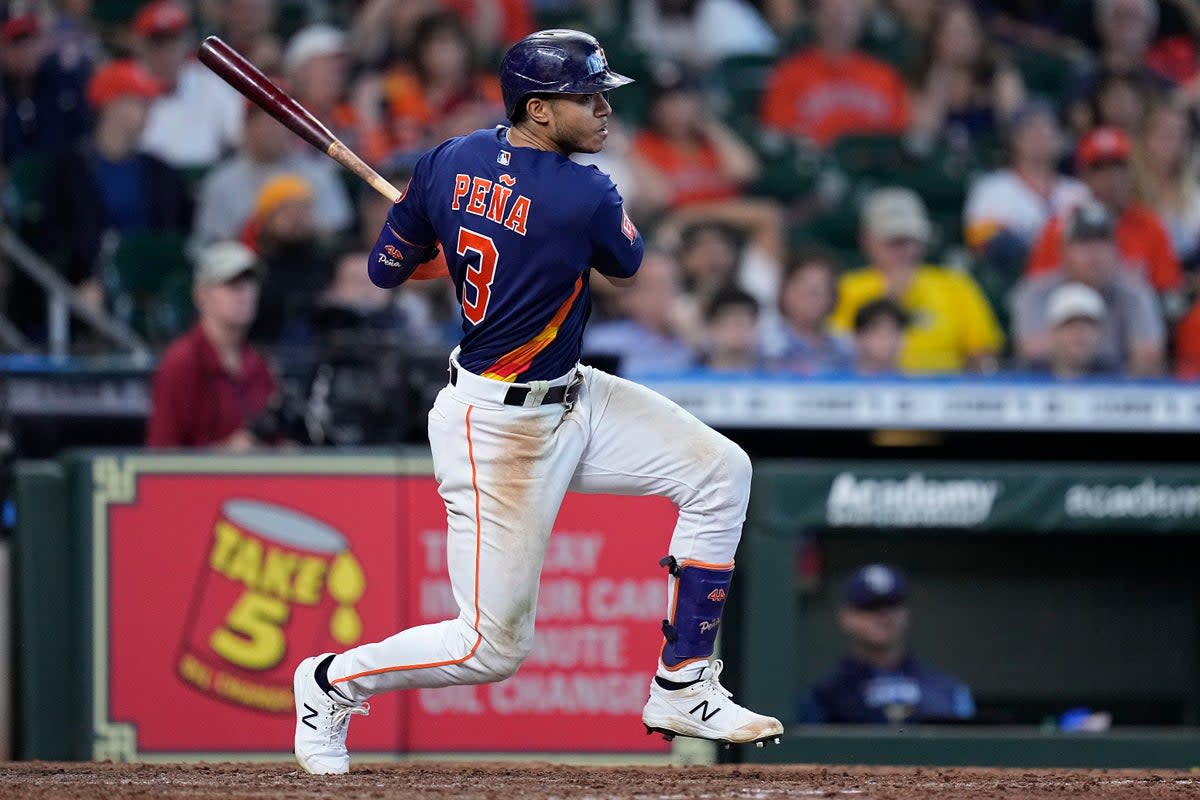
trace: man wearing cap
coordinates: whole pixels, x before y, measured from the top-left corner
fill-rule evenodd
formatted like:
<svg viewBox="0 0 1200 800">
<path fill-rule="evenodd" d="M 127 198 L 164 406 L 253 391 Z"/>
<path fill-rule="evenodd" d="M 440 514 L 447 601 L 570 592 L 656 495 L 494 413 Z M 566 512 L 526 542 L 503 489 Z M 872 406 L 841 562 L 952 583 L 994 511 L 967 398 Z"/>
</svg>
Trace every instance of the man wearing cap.
<svg viewBox="0 0 1200 800">
<path fill-rule="evenodd" d="M 293 97 L 325 124 L 343 143 L 369 161 L 377 154 L 369 147 L 363 147 L 364 126 L 359 118 L 354 105 L 347 101 L 350 62 L 348 56 L 345 32 L 328 24 L 321 23 L 308 26 L 295 33 L 289 40 L 283 54 L 284 71 Z"/>
<path fill-rule="evenodd" d="M 243 103 L 240 94 L 191 56 L 192 46 L 189 35 L 191 20 L 186 8 L 173 0 L 155 0 L 141 7 L 132 23 L 134 49 L 146 69 L 164 88 L 164 92 L 152 107 L 142 143 L 144 149 L 179 169 L 207 168 L 236 146 L 241 134 Z"/>
<path fill-rule="evenodd" d="M 66 276 L 71 282 L 85 287 L 85 296 L 99 305 L 101 294 L 96 274 L 104 236 L 110 232 L 125 234 L 146 231 L 178 231 L 181 235 L 189 230 L 193 213 L 193 202 L 179 173 L 153 155 L 139 152 L 139 142 L 146 123 L 147 111 L 162 87 L 134 60 L 117 60 L 106 63 L 94 73 L 87 87 L 87 101 L 96 114 L 96 127 L 85 145 L 55 160 L 48 183 L 45 230 L 40 233 L 38 245 L 46 252 L 59 254 Z"/>
<path fill-rule="evenodd" d="M 844 274 L 839 282 L 838 303 L 830 320 L 834 330 L 847 335 L 852 330 L 855 316 L 860 306 L 882 297 L 890 297 L 902 307 L 910 319 L 900 356 L 900 369 L 907 373 L 952 373 L 966 370 L 991 371 L 1003 342 L 1003 334 L 980 288 L 968 274 L 924 263 L 923 259 L 931 234 L 931 224 L 921 199 L 910 189 L 894 187 L 876 190 L 865 200 L 862 217 L 861 246 L 870 260 L 869 266 Z"/>
<path fill-rule="evenodd" d="M 1104 364 L 1123 373 L 1135 376 L 1154 376 L 1162 373 L 1165 347 L 1165 325 L 1158 301 L 1149 284 L 1138 274 L 1122 268 L 1119 258 L 1115 222 L 1107 207 L 1099 201 L 1089 201 L 1072 212 L 1059 234 L 1062 238 L 1062 267 L 1044 274 L 1023 279 L 1015 291 L 1013 301 L 1013 328 L 1017 354 L 1025 363 L 1045 362 L 1051 358 L 1055 326 L 1051 302 L 1056 290 L 1068 284 L 1080 284 L 1095 291 L 1103 301 L 1098 358 Z"/>
<path fill-rule="evenodd" d="M 988 257 L 1004 257 L 1000 250 L 1006 246 L 1015 248 L 1017 261 L 1022 264 L 1045 226 L 1054 215 L 1064 213 L 1088 198 L 1088 188 L 1077 179 L 1059 174 L 1057 166 L 1062 153 L 1063 141 L 1054 107 L 1042 101 L 1031 100 L 1016 110 L 1006 125 L 1009 165 L 987 174 L 973 183 L 968 194 L 964 214 L 966 241 L 972 248 Z"/>
<path fill-rule="evenodd" d="M 12 15 L 0 25 L 0 161 L 9 166 L 20 156 L 39 153 L 50 154 L 64 151 L 78 143 L 91 128 L 91 116 L 83 96 L 91 65 L 85 60 L 68 61 L 50 50 L 40 17 L 32 13 Z"/>
<path fill-rule="evenodd" d="M 247 343 L 247 333 L 255 316 L 262 276 L 255 254 L 239 242 L 218 242 L 205 249 L 198 261 L 194 278 L 193 297 L 199 317 L 194 327 L 166 348 L 153 379 L 152 404 L 147 430 L 148 447 L 205 447 L 244 452 L 264 443 L 255 433 L 279 387 L 263 356 Z"/>
<path fill-rule="evenodd" d="M 1100 355 L 1102 339 L 1102 324 L 1106 315 L 1106 308 L 1102 295 L 1091 287 L 1080 283 L 1068 283 L 1055 288 L 1048 298 L 1046 317 L 1050 326 L 1048 355 L 1044 361 L 1030 364 L 1032 371 L 1062 380 L 1107 376 L 1115 374 L 1111 365 L 1104 363 Z"/>
<path fill-rule="evenodd" d="M 1115 220 L 1115 238 L 1121 262 L 1130 271 L 1143 277 L 1160 293 L 1172 293 L 1180 287 L 1182 280 L 1181 267 L 1173 251 L 1166 228 L 1153 210 L 1135 200 L 1135 186 L 1130 162 L 1132 146 L 1128 135 L 1117 128 L 1097 128 L 1086 135 L 1079 146 L 1076 158 L 1077 171 L 1095 199 L 1104 205 Z M 1063 220 L 1060 215 L 1046 226 L 1029 260 L 1028 274 L 1040 274 L 1060 267 L 1063 259 Z"/>
<path fill-rule="evenodd" d="M 908 640 L 910 613 L 906 578 L 900 570 L 888 564 L 869 564 L 855 570 L 845 583 L 843 603 L 838 613 L 838 625 L 850 640 L 850 651 L 829 675 L 815 685 L 799 709 L 801 722 L 843 724 L 901 724 L 960 721 L 975 717 L 974 699 L 968 687 L 956 678 L 922 663 L 909 651 Z"/>
</svg>

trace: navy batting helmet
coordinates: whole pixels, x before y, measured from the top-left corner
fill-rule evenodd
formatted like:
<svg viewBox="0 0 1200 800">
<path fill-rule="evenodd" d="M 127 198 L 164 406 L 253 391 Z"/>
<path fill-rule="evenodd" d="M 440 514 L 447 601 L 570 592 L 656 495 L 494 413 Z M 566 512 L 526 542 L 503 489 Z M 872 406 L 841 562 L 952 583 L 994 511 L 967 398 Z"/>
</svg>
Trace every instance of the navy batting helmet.
<svg viewBox="0 0 1200 800">
<path fill-rule="evenodd" d="M 632 79 L 611 71 L 599 42 L 591 35 L 578 31 L 566 29 L 551 29 L 533 33 L 513 45 L 504 56 L 499 73 L 506 113 L 511 120 L 521 100 L 533 93 L 551 93 L 584 94 L 607 91 L 631 83 Z"/>
</svg>

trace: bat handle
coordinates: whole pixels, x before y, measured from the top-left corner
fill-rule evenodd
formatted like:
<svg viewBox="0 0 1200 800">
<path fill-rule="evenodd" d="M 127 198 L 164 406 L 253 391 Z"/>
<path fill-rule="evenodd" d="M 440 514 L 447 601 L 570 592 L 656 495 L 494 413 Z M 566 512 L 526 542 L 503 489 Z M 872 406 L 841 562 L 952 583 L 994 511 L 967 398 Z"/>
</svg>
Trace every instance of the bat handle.
<svg viewBox="0 0 1200 800">
<path fill-rule="evenodd" d="M 386 180 L 357 155 L 339 140 L 335 138 L 328 147 L 327 154 L 366 182 L 375 190 L 393 202 L 399 199 L 402 193 L 399 189 Z"/>
</svg>

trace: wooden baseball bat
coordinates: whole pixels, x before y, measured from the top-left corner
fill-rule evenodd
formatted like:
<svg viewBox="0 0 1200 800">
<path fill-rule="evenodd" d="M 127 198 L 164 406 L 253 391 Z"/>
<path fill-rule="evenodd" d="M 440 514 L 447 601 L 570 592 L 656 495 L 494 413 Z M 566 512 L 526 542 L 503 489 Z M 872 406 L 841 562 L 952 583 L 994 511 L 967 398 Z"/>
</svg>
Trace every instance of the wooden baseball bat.
<svg viewBox="0 0 1200 800">
<path fill-rule="evenodd" d="M 199 47 L 198 58 L 202 63 L 246 97 L 313 146 L 364 180 L 375 190 L 394 202 L 400 197 L 401 191 L 386 180 L 344 144 L 306 108 L 270 80 L 243 56 L 217 36 L 208 36 Z"/>
</svg>

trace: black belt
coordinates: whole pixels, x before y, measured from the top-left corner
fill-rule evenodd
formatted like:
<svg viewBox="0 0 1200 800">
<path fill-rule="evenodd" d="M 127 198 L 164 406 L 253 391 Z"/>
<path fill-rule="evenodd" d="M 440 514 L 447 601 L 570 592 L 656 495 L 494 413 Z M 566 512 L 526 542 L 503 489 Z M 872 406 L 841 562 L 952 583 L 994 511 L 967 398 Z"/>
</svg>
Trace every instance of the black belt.
<svg viewBox="0 0 1200 800">
<path fill-rule="evenodd" d="M 550 387 L 541 401 L 539 405 L 544 405 L 568 402 L 573 402 L 578 391 L 579 381 L 572 380 L 569 384 Z M 525 406 L 525 401 L 531 390 L 529 386 L 510 386 L 507 391 L 503 401 L 505 405 L 516 406 Z M 454 364 L 450 364 L 450 385 L 457 385 L 458 367 Z"/>
</svg>

